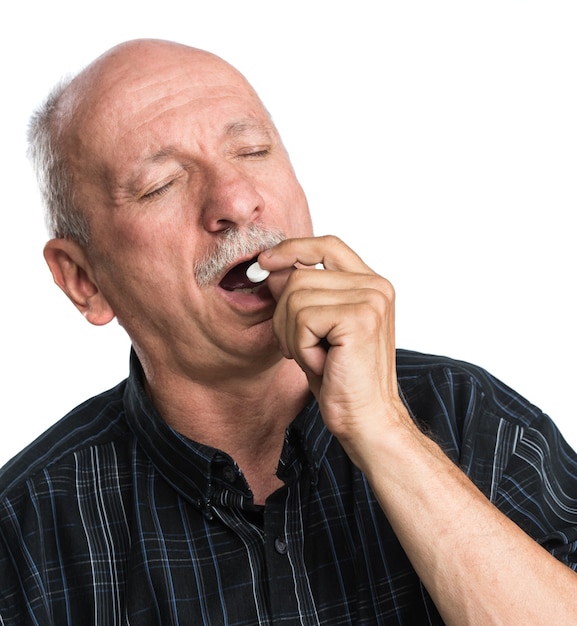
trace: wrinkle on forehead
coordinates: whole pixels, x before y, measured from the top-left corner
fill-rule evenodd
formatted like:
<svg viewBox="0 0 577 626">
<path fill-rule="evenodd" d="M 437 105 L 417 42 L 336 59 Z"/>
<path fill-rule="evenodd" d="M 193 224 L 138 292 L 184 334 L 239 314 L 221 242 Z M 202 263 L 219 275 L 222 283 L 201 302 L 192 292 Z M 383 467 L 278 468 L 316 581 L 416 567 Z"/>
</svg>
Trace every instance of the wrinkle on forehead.
<svg viewBox="0 0 577 626">
<path fill-rule="evenodd" d="M 149 107 L 162 109 L 162 99 L 173 99 L 173 103 L 182 98 L 183 104 L 193 98 L 197 92 L 204 97 L 243 93 L 261 101 L 243 75 L 221 58 L 209 52 L 175 43 L 158 40 L 136 40 L 116 46 L 94 61 L 71 82 L 59 102 L 61 118 L 69 120 L 71 128 L 96 121 L 111 122 L 114 115 L 129 111 L 137 112 Z"/>
<path fill-rule="evenodd" d="M 116 83 L 123 83 L 141 79 L 145 87 L 147 83 L 156 82 L 160 85 L 171 80 L 177 74 L 188 74 L 200 81 L 211 73 L 223 72 L 242 80 L 248 85 L 247 81 L 236 69 L 219 57 L 206 51 L 176 43 L 157 40 L 137 40 L 121 44 L 106 52 L 89 65 L 75 80 L 77 89 L 88 93 L 93 89 L 103 91 L 110 88 Z"/>
<path fill-rule="evenodd" d="M 158 42 L 154 41 L 126 44 L 97 59 L 93 64 L 93 71 L 104 77 L 111 73 L 115 73 L 122 79 L 138 76 L 144 79 L 156 78 L 160 84 L 163 80 L 170 81 L 175 75 L 188 75 L 197 82 L 207 81 L 207 85 L 212 82 L 211 75 L 226 75 L 227 79 L 241 81 L 248 87 L 250 86 L 242 74 L 221 58 L 204 50 L 167 42 Z"/>
<path fill-rule="evenodd" d="M 170 42 L 155 40 L 138 40 L 118 45 L 99 57 L 71 82 L 59 103 L 65 148 L 72 161 L 85 163 L 90 154 L 96 157 L 98 141 L 121 141 L 125 132 L 138 131 L 138 126 L 168 110 L 190 105 L 195 99 L 206 102 L 211 98 L 239 97 L 249 98 L 269 117 L 256 93 L 242 74 L 219 57 L 206 51 Z M 243 132 L 239 126 L 232 132 Z"/>
</svg>

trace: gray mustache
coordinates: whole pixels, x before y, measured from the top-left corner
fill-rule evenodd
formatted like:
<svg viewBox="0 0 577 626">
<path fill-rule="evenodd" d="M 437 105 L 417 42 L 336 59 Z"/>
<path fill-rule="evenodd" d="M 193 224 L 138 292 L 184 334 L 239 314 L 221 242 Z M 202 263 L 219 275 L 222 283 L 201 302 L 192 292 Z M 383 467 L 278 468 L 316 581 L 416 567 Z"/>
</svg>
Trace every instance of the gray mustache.
<svg viewBox="0 0 577 626">
<path fill-rule="evenodd" d="M 240 229 L 236 227 L 229 228 L 220 235 L 213 248 L 205 257 L 194 264 L 194 273 L 198 286 L 203 287 L 213 284 L 223 271 L 233 264 L 237 259 L 253 255 L 255 256 L 263 250 L 273 247 L 288 237 L 281 230 L 265 228 L 256 224 L 251 224 L 247 228 Z"/>
</svg>

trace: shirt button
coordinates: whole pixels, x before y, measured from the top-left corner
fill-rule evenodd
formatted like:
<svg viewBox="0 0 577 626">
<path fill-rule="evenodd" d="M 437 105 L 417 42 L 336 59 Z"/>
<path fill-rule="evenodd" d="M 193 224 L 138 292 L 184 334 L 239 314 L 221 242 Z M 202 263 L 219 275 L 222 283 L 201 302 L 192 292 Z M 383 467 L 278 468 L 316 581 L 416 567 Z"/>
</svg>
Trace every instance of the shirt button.
<svg viewBox="0 0 577 626">
<path fill-rule="evenodd" d="M 222 473 L 223 478 L 227 483 L 232 484 L 236 481 L 237 476 L 235 471 L 233 467 L 229 465 L 228 465 L 223 468 Z"/>
<path fill-rule="evenodd" d="M 284 555 L 287 553 L 288 548 L 287 543 L 284 539 L 277 537 L 274 542 L 274 545 L 275 549 L 279 554 Z"/>
</svg>

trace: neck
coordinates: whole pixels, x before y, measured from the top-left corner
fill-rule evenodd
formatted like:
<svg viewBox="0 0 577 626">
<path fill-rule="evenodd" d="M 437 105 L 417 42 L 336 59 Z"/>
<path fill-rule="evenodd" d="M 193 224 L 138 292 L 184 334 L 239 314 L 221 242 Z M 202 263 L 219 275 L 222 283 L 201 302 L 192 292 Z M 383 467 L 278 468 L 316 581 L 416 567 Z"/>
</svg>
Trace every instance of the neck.
<svg viewBox="0 0 577 626">
<path fill-rule="evenodd" d="M 253 492 L 256 504 L 261 503 L 283 483 L 276 477 L 276 470 L 283 443 L 286 428 L 308 401 L 311 396 L 305 375 L 293 360 L 281 359 L 275 366 L 250 377 L 242 375 L 237 377 L 228 376 L 226 380 L 213 382 L 209 385 L 188 378 L 156 376 L 148 385 L 148 390 L 163 419 L 174 429 L 194 441 L 222 450 L 231 456 L 243 472 Z"/>
</svg>

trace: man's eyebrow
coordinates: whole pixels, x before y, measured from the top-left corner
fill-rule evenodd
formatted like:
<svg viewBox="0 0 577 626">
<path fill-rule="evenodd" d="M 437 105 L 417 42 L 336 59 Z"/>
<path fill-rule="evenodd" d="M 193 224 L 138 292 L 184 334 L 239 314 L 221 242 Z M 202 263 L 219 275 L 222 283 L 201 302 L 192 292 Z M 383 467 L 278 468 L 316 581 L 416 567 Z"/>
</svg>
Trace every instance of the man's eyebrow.
<svg viewBox="0 0 577 626">
<path fill-rule="evenodd" d="M 265 124 L 254 119 L 245 119 L 236 121 L 228 125 L 225 129 L 225 135 L 236 137 L 248 133 L 262 133 L 270 137 L 272 136 L 272 125 Z"/>
<path fill-rule="evenodd" d="M 145 163 L 154 163 L 165 160 L 167 158 L 173 156 L 177 152 L 177 148 L 172 146 L 167 146 L 156 151 L 149 155 L 147 155 L 143 161 Z"/>
</svg>

